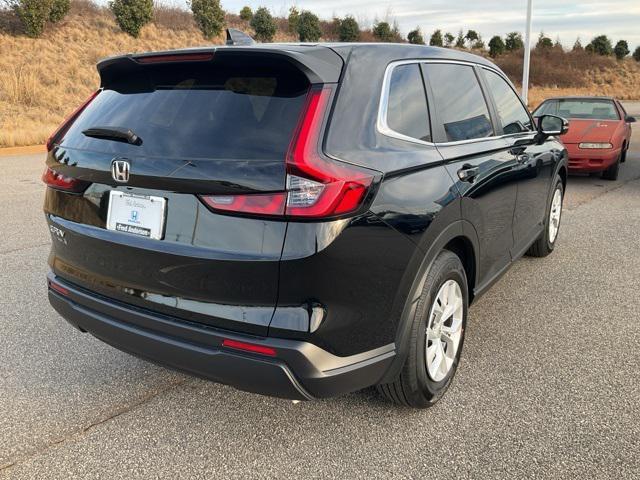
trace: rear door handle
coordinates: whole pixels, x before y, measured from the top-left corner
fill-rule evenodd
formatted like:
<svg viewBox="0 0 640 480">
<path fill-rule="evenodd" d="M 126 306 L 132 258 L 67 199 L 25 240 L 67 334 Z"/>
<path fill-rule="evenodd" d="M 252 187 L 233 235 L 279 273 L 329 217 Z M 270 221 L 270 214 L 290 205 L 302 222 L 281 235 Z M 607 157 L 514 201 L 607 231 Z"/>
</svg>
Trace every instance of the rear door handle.
<svg viewBox="0 0 640 480">
<path fill-rule="evenodd" d="M 472 182 L 474 178 L 478 175 L 479 171 L 479 167 L 468 164 L 464 164 L 461 169 L 457 171 L 458 176 L 461 181 Z"/>
</svg>

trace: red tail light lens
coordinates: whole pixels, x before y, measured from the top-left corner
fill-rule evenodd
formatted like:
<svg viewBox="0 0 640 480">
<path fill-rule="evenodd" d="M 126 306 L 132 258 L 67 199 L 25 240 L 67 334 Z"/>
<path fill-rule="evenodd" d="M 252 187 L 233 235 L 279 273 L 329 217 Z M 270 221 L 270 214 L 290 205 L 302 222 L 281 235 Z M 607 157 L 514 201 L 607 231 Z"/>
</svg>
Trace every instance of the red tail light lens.
<svg viewBox="0 0 640 480">
<path fill-rule="evenodd" d="M 54 144 L 58 142 L 64 135 L 71 125 L 82 112 L 91 102 L 99 94 L 99 89 L 89 96 L 77 109 L 72 112 L 48 138 L 46 144 L 47 151 L 49 151 L 53 148 Z"/>
<path fill-rule="evenodd" d="M 270 194 L 224 195 L 208 196 L 202 197 L 204 202 L 213 209 L 224 211 L 237 212 L 265 215 L 284 215 L 287 196 L 286 192 Z"/>
<path fill-rule="evenodd" d="M 289 192 L 286 213 L 291 216 L 306 217 L 323 217 L 349 213 L 357 210 L 364 198 L 373 180 L 373 176 L 345 165 L 325 159 L 321 154 L 320 136 L 325 116 L 328 110 L 332 90 L 328 87 L 318 89 L 312 89 L 309 93 L 304 115 L 299 125 L 287 155 L 287 168 L 288 178 L 287 185 Z"/>
<path fill-rule="evenodd" d="M 90 183 L 85 181 L 80 180 L 66 176 L 52 169 L 47 167 L 44 172 L 41 180 L 49 187 L 74 193 L 80 193 L 84 191 Z"/>
<path fill-rule="evenodd" d="M 286 157 L 287 176 L 286 181 L 286 191 L 272 194 L 252 194 L 232 196 L 209 196 L 201 198 L 211 209 L 231 212 L 265 215 L 274 215 L 303 218 L 321 218 L 347 214 L 354 212 L 361 206 L 373 181 L 374 176 L 359 169 L 325 158 L 321 152 L 321 134 L 325 116 L 328 110 L 332 91 L 330 87 L 310 89 L 301 119 L 296 129 Z"/>
<path fill-rule="evenodd" d="M 269 356 L 276 356 L 276 350 L 270 347 L 254 344 L 228 339 L 224 339 L 222 344 L 224 348 L 225 347 L 238 350 Z"/>
</svg>

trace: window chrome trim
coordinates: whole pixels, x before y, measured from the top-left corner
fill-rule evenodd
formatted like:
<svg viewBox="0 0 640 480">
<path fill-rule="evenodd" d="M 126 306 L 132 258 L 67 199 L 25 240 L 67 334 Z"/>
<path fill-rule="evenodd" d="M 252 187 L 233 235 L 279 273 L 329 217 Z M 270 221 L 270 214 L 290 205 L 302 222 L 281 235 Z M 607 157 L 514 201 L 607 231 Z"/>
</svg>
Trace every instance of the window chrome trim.
<svg viewBox="0 0 640 480">
<path fill-rule="evenodd" d="M 398 66 L 415 64 L 419 65 L 422 61 L 415 59 L 411 60 L 405 60 L 393 62 L 388 65 L 385 71 L 379 105 L 376 125 L 378 132 L 386 136 L 422 145 L 434 146 L 434 142 L 429 142 L 402 134 L 390 128 L 387 122 L 388 109 L 390 90 L 390 82 L 393 71 Z M 432 131 L 430 123 L 429 125 L 430 133 Z M 426 98 L 426 90 L 425 95 Z"/>
<path fill-rule="evenodd" d="M 388 126 L 387 120 L 388 106 L 390 90 L 390 80 L 394 69 L 398 66 L 410 64 L 427 64 L 432 63 L 457 64 L 471 67 L 472 68 L 476 66 L 486 69 L 495 73 L 507 81 L 510 87 L 513 88 L 509 80 L 498 70 L 490 66 L 475 63 L 470 61 L 437 59 L 410 59 L 391 62 L 385 70 L 379 103 L 376 128 L 379 133 L 386 136 L 421 145 L 432 146 L 452 146 L 480 142 L 488 141 L 512 137 L 516 135 L 525 135 L 536 132 L 532 130 L 527 132 L 523 132 L 463 140 L 447 142 L 428 142 L 405 135 L 395 131 Z M 519 95 L 515 92 L 521 103 L 523 102 Z M 433 108 L 429 104 L 427 108 Z M 524 108 L 528 113 L 528 108 Z"/>
</svg>

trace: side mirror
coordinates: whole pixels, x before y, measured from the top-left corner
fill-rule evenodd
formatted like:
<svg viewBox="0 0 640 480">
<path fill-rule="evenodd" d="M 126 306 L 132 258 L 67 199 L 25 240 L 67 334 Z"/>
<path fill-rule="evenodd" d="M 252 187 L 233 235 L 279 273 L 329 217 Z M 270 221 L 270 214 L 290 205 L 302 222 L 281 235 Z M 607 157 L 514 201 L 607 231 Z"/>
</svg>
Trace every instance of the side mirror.
<svg viewBox="0 0 640 480">
<path fill-rule="evenodd" d="M 636 122 L 636 118 L 632 116 L 628 115 L 624 119 L 626 123 L 634 123 Z"/>
<path fill-rule="evenodd" d="M 537 126 L 538 136 L 541 140 L 550 136 L 563 135 L 568 132 L 569 122 L 565 119 L 555 115 L 546 114 L 537 118 Z"/>
</svg>

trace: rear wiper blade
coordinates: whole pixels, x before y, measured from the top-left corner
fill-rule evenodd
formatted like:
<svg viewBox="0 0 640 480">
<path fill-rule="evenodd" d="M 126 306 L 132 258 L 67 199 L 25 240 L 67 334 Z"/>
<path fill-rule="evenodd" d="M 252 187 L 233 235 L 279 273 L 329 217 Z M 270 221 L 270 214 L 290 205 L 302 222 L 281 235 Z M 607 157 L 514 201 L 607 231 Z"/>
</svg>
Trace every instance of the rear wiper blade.
<svg viewBox="0 0 640 480">
<path fill-rule="evenodd" d="M 86 129 L 82 132 L 85 136 L 128 143 L 132 145 L 142 145 L 142 138 L 135 134 L 131 129 L 122 127 L 115 127 L 97 126 Z"/>
</svg>

